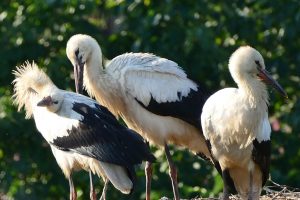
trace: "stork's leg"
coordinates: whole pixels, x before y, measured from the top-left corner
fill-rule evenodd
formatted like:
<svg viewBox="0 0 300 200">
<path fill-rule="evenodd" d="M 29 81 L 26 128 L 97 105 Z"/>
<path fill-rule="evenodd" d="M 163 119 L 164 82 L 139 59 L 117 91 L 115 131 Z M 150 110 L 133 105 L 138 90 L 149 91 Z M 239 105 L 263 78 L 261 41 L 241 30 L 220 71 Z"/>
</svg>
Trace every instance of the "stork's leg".
<svg viewBox="0 0 300 200">
<path fill-rule="evenodd" d="M 76 200 L 77 199 L 77 195 L 76 191 L 74 187 L 73 181 L 71 177 L 71 176 L 67 179 L 69 180 L 70 192 L 70 200 Z"/>
<path fill-rule="evenodd" d="M 253 199 L 253 177 L 252 170 L 250 170 L 250 176 L 249 181 L 250 179 L 249 184 L 249 194 L 248 199 L 251 200 Z"/>
<path fill-rule="evenodd" d="M 93 184 L 93 181 L 92 172 L 90 169 L 89 173 L 90 183 L 90 199 L 92 200 L 96 200 L 97 198 Z"/>
<path fill-rule="evenodd" d="M 152 167 L 152 163 L 148 161 L 147 160 L 145 167 L 146 183 L 146 200 L 150 200 L 151 187 L 152 171 L 153 170 Z"/>
<path fill-rule="evenodd" d="M 229 200 L 229 194 L 230 196 L 229 189 L 229 182 L 228 184 L 229 177 L 229 173 L 228 169 L 226 169 L 222 171 L 222 177 L 224 185 L 223 188 L 223 198 L 221 199 L 225 200 Z"/>
<path fill-rule="evenodd" d="M 150 200 L 151 188 L 152 174 L 153 170 L 152 167 L 152 163 L 148 161 L 146 161 L 145 169 L 146 183 L 146 200 Z M 147 142 L 148 147 L 150 148 L 149 146 L 149 142 Z"/>
<path fill-rule="evenodd" d="M 106 200 L 106 194 L 107 188 L 109 181 L 106 177 L 105 180 L 103 189 L 102 194 L 100 198 L 100 200 Z"/>
<path fill-rule="evenodd" d="M 179 196 L 178 186 L 177 179 L 177 170 L 173 161 L 171 157 L 168 145 L 165 142 L 164 148 L 166 156 L 169 166 L 169 173 L 172 183 L 173 192 L 174 196 L 174 200 L 178 200 L 180 199 Z"/>
</svg>

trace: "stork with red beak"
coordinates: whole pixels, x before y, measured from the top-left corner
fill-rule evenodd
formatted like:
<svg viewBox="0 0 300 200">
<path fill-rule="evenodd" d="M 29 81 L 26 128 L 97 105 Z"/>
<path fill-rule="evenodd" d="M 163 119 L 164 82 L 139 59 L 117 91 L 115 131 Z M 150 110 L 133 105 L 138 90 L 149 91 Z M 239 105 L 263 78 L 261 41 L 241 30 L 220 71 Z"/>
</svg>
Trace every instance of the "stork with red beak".
<svg viewBox="0 0 300 200">
<path fill-rule="evenodd" d="M 208 98 L 204 106 L 201 117 L 201 121 L 205 138 L 210 141 L 212 156 L 220 163 L 224 185 L 224 199 L 229 199 L 229 191 L 228 180 L 232 179 L 235 187 L 242 199 L 258 200 L 262 189 L 269 176 L 271 145 L 271 129 L 268 117 L 268 93 L 266 87 L 266 83 L 272 86 L 282 94 L 285 98 L 287 95 L 282 88 L 271 76 L 266 70 L 264 60 L 260 53 L 250 46 L 243 46 L 236 50 L 229 59 L 229 68 L 231 75 L 239 88 L 227 88 L 220 90 Z"/>
</svg>

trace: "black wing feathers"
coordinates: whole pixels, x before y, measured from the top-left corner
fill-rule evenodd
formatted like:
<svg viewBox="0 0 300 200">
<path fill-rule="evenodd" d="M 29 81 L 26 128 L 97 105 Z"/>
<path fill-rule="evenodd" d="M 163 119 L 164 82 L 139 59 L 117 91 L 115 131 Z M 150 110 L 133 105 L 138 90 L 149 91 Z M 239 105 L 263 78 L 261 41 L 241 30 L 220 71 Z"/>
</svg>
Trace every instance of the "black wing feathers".
<svg viewBox="0 0 300 200">
<path fill-rule="evenodd" d="M 178 118 L 194 126 L 200 130 L 202 130 L 201 125 L 200 117 L 202 112 L 202 108 L 203 108 L 205 102 L 209 96 L 207 92 L 202 89 L 202 87 L 198 86 L 197 91 L 191 89 L 190 93 L 186 97 L 182 97 L 181 93 L 178 93 L 179 101 L 173 102 L 158 103 L 155 99 L 151 98 L 150 102 L 148 106 L 146 106 L 141 102 L 136 99 L 137 102 L 143 107 L 149 111 L 155 114 L 163 116 L 169 116 L 173 117 Z"/>
<path fill-rule="evenodd" d="M 262 172 L 262 186 L 264 186 L 269 176 L 270 163 L 271 149 L 271 140 L 270 140 L 259 142 L 258 142 L 256 138 L 253 142 L 253 144 L 252 157 L 254 161 L 260 168 Z"/>
<path fill-rule="evenodd" d="M 53 144 L 61 148 L 72 150 L 81 154 L 95 158 L 101 161 L 115 164 L 129 167 L 130 166 L 141 163 L 144 159 L 152 162 L 156 159 L 150 152 L 149 148 L 146 144 L 141 136 L 129 129 L 119 124 L 117 120 L 105 107 L 95 104 L 96 108 L 93 108 L 83 103 L 74 103 L 72 110 L 84 116 L 80 122 L 78 127 L 72 127 L 72 129 L 68 130 L 69 136 L 60 137 L 54 140 Z"/>
</svg>

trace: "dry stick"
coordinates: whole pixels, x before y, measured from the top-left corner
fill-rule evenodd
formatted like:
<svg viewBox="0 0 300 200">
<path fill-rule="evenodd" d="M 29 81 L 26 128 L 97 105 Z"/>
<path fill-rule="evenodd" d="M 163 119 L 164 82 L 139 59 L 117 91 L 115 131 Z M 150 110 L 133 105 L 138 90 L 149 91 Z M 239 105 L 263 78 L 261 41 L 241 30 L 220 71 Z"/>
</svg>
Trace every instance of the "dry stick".
<svg viewBox="0 0 300 200">
<path fill-rule="evenodd" d="M 270 182 L 276 186 L 277 186 L 282 188 L 284 186 L 285 188 L 285 185 L 281 185 L 277 183 L 270 179 L 269 180 Z"/>
<path fill-rule="evenodd" d="M 272 193 L 276 193 L 271 199 L 273 200 L 280 196 L 281 195 L 285 196 L 285 198 L 290 195 L 294 195 L 292 196 L 298 198 L 300 197 L 298 196 L 300 193 L 300 192 L 294 192 L 300 190 L 297 188 L 293 188 L 289 186 L 283 185 L 281 185 L 269 179 L 269 180 L 273 185 L 273 187 L 276 187 L 281 188 L 282 190 L 278 192 L 275 190 L 269 189 L 272 188 L 272 186 L 266 187 L 264 189 L 270 196 Z"/>
<path fill-rule="evenodd" d="M 230 199 L 238 200 L 240 198 L 236 195 L 230 195 Z"/>
<path fill-rule="evenodd" d="M 285 187 L 273 197 L 272 196 L 272 200 L 273 200 L 277 197 L 285 192 L 287 188 Z"/>
</svg>

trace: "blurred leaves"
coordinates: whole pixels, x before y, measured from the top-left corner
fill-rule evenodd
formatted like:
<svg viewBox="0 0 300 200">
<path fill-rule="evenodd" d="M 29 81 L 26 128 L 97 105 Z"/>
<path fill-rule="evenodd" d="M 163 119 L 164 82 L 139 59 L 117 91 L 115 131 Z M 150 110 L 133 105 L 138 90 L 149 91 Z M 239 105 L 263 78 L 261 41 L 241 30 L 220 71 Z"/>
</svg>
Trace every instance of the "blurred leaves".
<svg viewBox="0 0 300 200">
<path fill-rule="evenodd" d="M 300 2 L 296 0 L 285 1 L 281 0 L 269 1 L 235 0 L 230 3 L 221 1 L 137 0 L 126 1 L 102 0 L 77 1 L 73 0 L 51 0 L 43 1 L 25 0 L 21 1 L 9 0 L 0 2 L 0 65 L 2 69 L 0 76 L 0 194 L 16 199 L 68 199 L 68 183 L 56 163 L 50 149 L 36 129 L 33 120 L 24 120 L 24 112 L 18 113 L 11 103 L 13 69 L 27 60 L 37 62 L 60 88 L 75 90 L 72 75 L 72 67 L 65 54 L 65 48 L 68 38 L 77 33 L 86 33 L 96 38 L 101 45 L 104 55 L 109 59 L 126 52 L 151 52 L 174 61 L 184 68 L 191 78 L 199 80 L 211 91 L 230 86 L 235 86 L 228 72 L 227 64 L 229 56 L 238 46 L 247 44 L 253 46 L 263 54 L 268 69 L 287 91 L 289 99 L 284 101 L 275 91 L 270 91 L 270 117 L 274 123 L 271 175 L 275 182 L 300 188 L 299 180 L 300 152 L 299 146 L 300 120 L 300 67 Z M 222 190 L 222 180 L 209 165 L 190 153 L 173 148 L 173 157 L 179 170 L 179 183 L 181 195 L 186 198 L 201 196 L 215 196 Z M 161 150 L 153 148 L 158 160 L 154 167 L 154 175 L 152 195 L 154 200 L 164 196 L 173 196 L 165 158 Z M 145 191 L 143 165 L 138 170 L 139 177 L 136 192 L 129 196 L 122 195 L 111 186 L 108 192 L 109 199 L 144 199 Z M 86 172 L 75 173 L 74 180 L 80 199 L 88 199 L 88 176 Z M 101 192 L 103 182 L 95 181 L 97 192 Z"/>
</svg>

